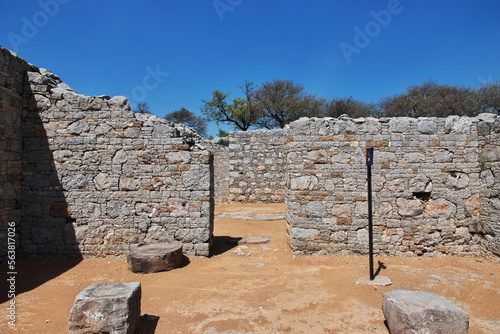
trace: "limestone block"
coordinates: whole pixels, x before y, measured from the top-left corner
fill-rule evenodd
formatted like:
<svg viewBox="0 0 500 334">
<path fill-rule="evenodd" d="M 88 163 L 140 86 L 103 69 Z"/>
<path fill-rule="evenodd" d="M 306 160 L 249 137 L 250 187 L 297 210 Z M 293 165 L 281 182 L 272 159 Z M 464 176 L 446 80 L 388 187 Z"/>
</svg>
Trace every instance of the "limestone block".
<svg viewBox="0 0 500 334">
<path fill-rule="evenodd" d="M 402 133 L 409 132 L 410 130 L 410 123 L 414 123 L 418 120 L 412 118 L 404 117 L 398 117 L 396 118 L 392 118 L 389 122 L 389 131 L 393 133 Z"/>
<path fill-rule="evenodd" d="M 315 189 L 318 184 L 318 178 L 315 176 L 301 176 L 303 177 L 299 177 L 291 179 L 291 183 L 290 188 L 293 190 L 311 190 Z"/>
<path fill-rule="evenodd" d="M 424 175 L 420 175 L 410 180 L 409 187 L 410 192 L 426 192 L 428 193 L 432 191 L 432 183 L 430 179 Z"/>
<path fill-rule="evenodd" d="M 177 268 L 182 265 L 183 259 L 183 255 L 182 250 L 183 244 L 170 238 L 167 238 L 163 242 L 147 244 L 149 243 L 143 243 L 136 246 L 133 246 L 127 257 L 128 267 L 132 272 L 150 273 L 164 271 L 168 271 Z"/>
<path fill-rule="evenodd" d="M 75 135 L 80 135 L 81 133 L 89 131 L 90 128 L 88 124 L 85 120 L 81 120 L 76 122 L 75 122 L 70 125 L 69 125 L 67 129 L 68 133 Z"/>
<path fill-rule="evenodd" d="M 444 199 L 440 199 L 442 198 L 436 200 L 430 199 L 428 204 L 427 211 L 427 212 L 431 217 L 436 218 L 447 218 L 454 217 L 456 213 L 456 205 Z"/>
<path fill-rule="evenodd" d="M 456 305 L 449 299 L 433 293 L 417 291 L 395 290 L 384 294 L 383 303 L 383 311 L 390 333 L 394 334 L 435 333 L 445 333 L 464 334 L 468 333 L 469 321 L 469 314 Z"/>
<path fill-rule="evenodd" d="M 98 173 L 94 179 L 94 183 L 97 190 L 102 190 L 109 189 L 111 185 L 111 179 L 108 174 L 104 173 Z"/>
<path fill-rule="evenodd" d="M 490 134 L 491 127 L 490 123 L 485 121 L 482 121 L 478 123 L 478 134 L 484 136 Z"/>
<path fill-rule="evenodd" d="M 76 175 L 72 175 L 64 177 L 63 176 L 62 182 L 62 188 L 68 191 L 72 190 L 85 188 L 87 185 L 87 180 L 84 174 L 78 174 Z"/>
<path fill-rule="evenodd" d="M 421 162 L 425 162 L 425 155 L 422 153 L 407 153 L 405 154 L 404 155 L 404 160 L 408 162 L 415 163 Z"/>
<path fill-rule="evenodd" d="M 462 189 L 466 188 L 469 184 L 469 177 L 467 174 L 458 172 L 449 173 L 447 180 L 447 183 L 448 187 L 456 189 Z"/>
<path fill-rule="evenodd" d="M 454 157 L 454 155 L 452 152 L 443 149 L 438 151 L 433 154 L 433 160 L 438 163 L 452 162 Z"/>
<path fill-rule="evenodd" d="M 490 169 L 488 169 L 481 171 L 480 176 L 483 185 L 487 187 L 493 187 L 495 183 L 495 177 Z"/>
<path fill-rule="evenodd" d="M 417 128 L 420 133 L 427 134 L 433 134 L 437 132 L 437 123 L 435 118 L 419 118 L 417 126 Z"/>
<path fill-rule="evenodd" d="M 119 184 L 120 190 L 127 191 L 131 191 L 138 190 L 139 188 L 139 180 L 130 177 L 122 176 L 121 178 L 120 176 Z"/>
<path fill-rule="evenodd" d="M 136 127 L 130 127 L 126 129 L 125 128 L 124 134 L 125 138 L 138 138 L 140 134 L 141 131 L 140 128 Z"/>
<path fill-rule="evenodd" d="M 306 241 L 310 241 L 315 240 L 320 237 L 320 232 L 317 230 L 313 229 L 293 228 L 292 229 L 292 239 Z"/>
<path fill-rule="evenodd" d="M 308 217 L 317 218 L 322 218 L 327 217 L 326 207 L 326 203 L 323 201 L 312 201 L 307 204 L 306 209 L 306 213 Z"/>
<path fill-rule="evenodd" d="M 116 97 L 112 97 L 108 102 L 109 107 L 113 110 L 123 110 L 127 111 L 130 110 L 130 104 L 129 100 L 125 97 L 121 96 L 114 96 Z"/>
<path fill-rule="evenodd" d="M 478 195 L 474 195 L 469 198 L 465 200 L 465 207 L 468 212 L 473 216 L 478 217 L 480 216 L 480 196 Z"/>
<path fill-rule="evenodd" d="M 141 298 L 141 285 L 139 281 L 132 283 L 102 283 L 94 284 L 86 288 L 76 296 L 74 304 L 70 312 L 69 330 L 69 334 L 105 333 L 128 334 L 133 334 L 139 323 L 140 318 Z"/>
<path fill-rule="evenodd" d="M 466 133 L 471 133 L 472 118 L 466 117 L 455 116 L 457 115 L 453 116 L 450 116 L 446 118 L 445 125 L 445 133 L 459 133 L 457 134 Z"/>
<path fill-rule="evenodd" d="M 117 151 L 112 161 L 113 161 L 113 164 L 123 164 L 128 161 L 128 156 L 126 152 L 124 150 L 121 150 Z"/>
<path fill-rule="evenodd" d="M 396 202 L 396 203 L 398 207 L 398 214 L 404 217 L 411 217 L 416 216 L 421 214 L 423 209 L 421 202 L 418 200 L 411 200 L 400 198 L 398 198 Z"/>
</svg>

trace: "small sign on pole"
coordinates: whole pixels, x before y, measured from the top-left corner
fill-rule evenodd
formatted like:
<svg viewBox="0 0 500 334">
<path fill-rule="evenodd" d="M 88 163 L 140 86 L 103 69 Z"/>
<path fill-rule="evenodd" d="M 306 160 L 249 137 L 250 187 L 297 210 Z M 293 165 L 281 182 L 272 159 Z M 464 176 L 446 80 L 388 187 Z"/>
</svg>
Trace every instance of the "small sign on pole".
<svg viewBox="0 0 500 334">
<path fill-rule="evenodd" d="M 374 274 L 373 253 L 373 228 L 372 205 L 372 182 L 371 167 L 373 164 L 373 158 L 374 148 L 367 148 L 366 151 L 367 178 L 368 190 L 368 220 L 369 254 L 370 276 L 370 280 L 374 280 Z"/>
</svg>

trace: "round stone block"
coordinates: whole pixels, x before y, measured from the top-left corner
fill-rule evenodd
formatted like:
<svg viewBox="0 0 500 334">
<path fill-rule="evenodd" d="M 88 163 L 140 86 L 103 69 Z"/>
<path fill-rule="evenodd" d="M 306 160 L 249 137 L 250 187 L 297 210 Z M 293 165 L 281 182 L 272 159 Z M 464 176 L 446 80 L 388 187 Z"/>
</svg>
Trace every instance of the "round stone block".
<svg viewBox="0 0 500 334">
<path fill-rule="evenodd" d="M 128 267 L 133 273 L 149 273 L 172 270 L 182 265 L 183 259 L 182 247 L 183 247 L 182 243 L 172 239 L 168 239 L 164 241 L 156 243 L 142 243 L 132 248 L 127 257 Z"/>
</svg>

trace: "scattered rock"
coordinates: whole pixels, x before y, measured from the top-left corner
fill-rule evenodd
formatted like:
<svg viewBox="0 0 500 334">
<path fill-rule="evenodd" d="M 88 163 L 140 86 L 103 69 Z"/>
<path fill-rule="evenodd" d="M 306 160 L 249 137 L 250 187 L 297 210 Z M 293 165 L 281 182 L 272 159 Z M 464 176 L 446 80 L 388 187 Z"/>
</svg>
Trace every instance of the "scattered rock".
<svg viewBox="0 0 500 334">
<path fill-rule="evenodd" d="M 261 268 L 267 265 L 264 263 L 246 263 L 245 265 L 255 266 L 256 267 Z"/>
<path fill-rule="evenodd" d="M 69 334 L 102 333 L 133 334 L 140 320 L 141 296 L 141 285 L 139 281 L 132 283 L 102 283 L 94 284 L 86 288 L 76 296 L 74 304 L 70 312 L 69 330 Z"/>
<path fill-rule="evenodd" d="M 395 290 L 384 294 L 383 305 L 383 311 L 390 333 L 452 333 L 457 334 L 468 333 L 469 321 L 469 314 L 457 306 L 449 299 L 433 293 L 417 291 Z"/>
<path fill-rule="evenodd" d="M 433 278 L 440 281 L 446 281 L 446 279 L 438 275 L 431 274 L 433 275 L 429 275 L 429 277 Z"/>
</svg>

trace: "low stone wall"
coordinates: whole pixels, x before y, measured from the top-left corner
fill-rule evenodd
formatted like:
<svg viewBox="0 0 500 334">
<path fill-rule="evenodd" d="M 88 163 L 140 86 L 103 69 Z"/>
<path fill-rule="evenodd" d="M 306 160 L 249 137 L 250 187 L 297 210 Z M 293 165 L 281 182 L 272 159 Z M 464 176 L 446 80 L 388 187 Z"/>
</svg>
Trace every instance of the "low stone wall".
<svg viewBox="0 0 500 334">
<path fill-rule="evenodd" d="M 355 119 L 302 119 L 285 127 L 286 181 L 286 214 L 289 242 L 295 255 L 312 254 L 368 254 L 366 163 L 365 152 L 366 147 L 375 147 L 373 172 L 374 250 L 376 254 L 404 256 L 477 255 L 484 254 L 482 234 L 487 233 L 492 240 L 498 237 L 498 212 L 497 208 L 499 175 L 495 170 L 486 173 L 489 166 L 482 166 L 481 159 L 486 160 L 498 168 L 498 148 L 487 149 L 489 153 L 482 157 L 483 146 L 498 143 L 498 133 L 490 132 L 489 137 L 478 133 L 478 124 L 487 123 L 490 128 L 496 127 L 500 119 L 490 113 L 478 118 L 459 117 L 455 116 L 444 119 L 431 118 Z M 496 191 L 491 192 L 488 221 L 481 216 L 480 203 L 483 194 L 481 178 L 488 179 Z"/>
<path fill-rule="evenodd" d="M 229 143 L 228 147 L 214 145 L 213 149 L 215 157 L 216 201 L 222 203 L 238 202 L 243 203 L 267 203 L 284 202 L 284 185 L 283 172 L 284 168 L 283 145 L 283 130 L 254 130 L 248 131 L 230 132 L 228 139 Z"/>
</svg>

